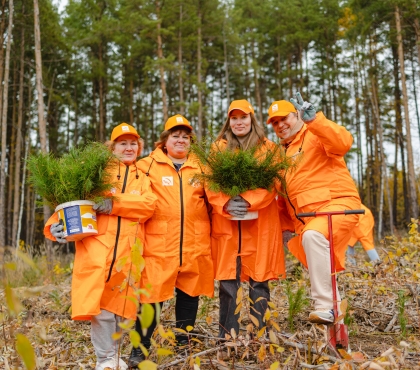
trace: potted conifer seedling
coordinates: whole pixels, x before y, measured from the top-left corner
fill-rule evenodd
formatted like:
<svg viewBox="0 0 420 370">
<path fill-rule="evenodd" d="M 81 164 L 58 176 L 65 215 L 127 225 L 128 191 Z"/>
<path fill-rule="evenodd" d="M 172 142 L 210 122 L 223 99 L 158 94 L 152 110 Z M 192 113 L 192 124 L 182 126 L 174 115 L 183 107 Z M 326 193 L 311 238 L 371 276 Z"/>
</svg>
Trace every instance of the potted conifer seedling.
<svg viewBox="0 0 420 370">
<path fill-rule="evenodd" d="M 213 143 L 209 140 L 205 140 L 200 142 L 191 144 L 191 152 L 198 157 L 198 159 L 203 166 L 203 172 L 194 176 L 194 180 L 203 181 L 210 191 L 221 192 L 232 198 L 246 191 L 260 188 L 270 190 L 281 184 L 285 185 L 284 178 L 284 174 L 289 168 L 294 167 L 294 163 L 291 158 L 286 156 L 280 145 L 276 145 L 268 149 L 260 150 L 260 145 L 247 150 L 229 150 L 220 148 L 217 143 Z M 231 218 L 240 220 L 258 218 L 258 211 L 250 212 L 243 218 Z"/>
<path fill-rule="evenodd" d="M 111 196 L 110 190 L 115 186 L 112 182 L 107 169 L 116 162 L 115 157 L 106 146 L 100 143 L 91 142 L 82 148 L 72 148 L 69 152 L 58 158 L 49 153 L 42 153 L 28 157 L 29 183 L 33 184 L 37 193 L 43 198 L 42 202 L 55 209 L 64 228 L 64 235 L 68 241 L 80 240 L 86 236 L 97 234 L 96 214 L 91 206 Z"/>
</svg>

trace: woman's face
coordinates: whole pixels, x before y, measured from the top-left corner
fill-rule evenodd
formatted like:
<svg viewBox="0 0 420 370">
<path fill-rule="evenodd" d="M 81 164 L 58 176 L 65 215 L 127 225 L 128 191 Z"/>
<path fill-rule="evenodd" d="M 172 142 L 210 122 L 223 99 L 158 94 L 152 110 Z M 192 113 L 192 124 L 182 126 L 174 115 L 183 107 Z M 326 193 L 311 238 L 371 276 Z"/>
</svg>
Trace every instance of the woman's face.
<svg viewBox="0 0 420 370">
<path fill-rule="evenodd" d="M 124 134 L 116 139 L 113 151 L 113 155 L 114 154 L 126 165 L 134 163 L 138 154 L 139 148 L 138 138 L 133 135 L 129 134 Z"/>
<path fill-rule="evenodd" d="M 167 150 L 167 154 L 171 157 L 178 159 L 182 159 L 186 158 L 189 150 L 191 137 L 186 131 L 181 130 L 177 130 L 169 135 L 165 145 Z"/>
<path fill-rule="evenodd" d="M 237 136 L 241 137 L 246 135 L 250 132 L 251 128 L 251 119 L 250 114 L 245 114 L 243 111 L 236 109 L 231 112 L 230 117 L 230 121 L 229 121 L 232 132 Z"/>
</svg>

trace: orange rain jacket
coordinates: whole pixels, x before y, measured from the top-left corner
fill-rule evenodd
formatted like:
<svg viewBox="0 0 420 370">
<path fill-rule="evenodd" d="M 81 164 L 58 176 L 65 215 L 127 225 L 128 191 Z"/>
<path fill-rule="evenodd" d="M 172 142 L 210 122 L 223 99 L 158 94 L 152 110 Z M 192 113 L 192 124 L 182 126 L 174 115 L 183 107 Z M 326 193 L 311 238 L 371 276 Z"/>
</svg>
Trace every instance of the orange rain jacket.
<svg viewBox="0 0 420 370">
<path fill-rule="evenodd" d="M 232 221 L 230 215 L 224 211 L 223 207 L 229 201 L 230 197 L 222 193 L 217 193 L 207 190 L 207 195 L 210 203 L 213 207 L 212 218 L 212 250 L 215 272 L 215 279 L 220 280 L 227 280 L 236 279 L 236 257 L 241 256 L 241 281 L 248 281 L 250 276 L 254 281 L 260 282 L 285 276 L 284 252 L 281 243 L 281 227 L 275 198 L 276 190 L 255 189 L 239 194 L 250 204 L 249 211 L 258 211 L 258 218 L 253 220 Z M 266 148 L 273 148 L 276 144 L 266 139 L 262 147 L 256 155 Z M 223 149 L 227 144 L 226 140 L 222 140 L 216 144 Z"/>
<path fill-rule="evenodd" d="M 163 301 L 174 297 L 174 286 L 191 296 L 205 295 L 212 298 L 214 290 L 213 262 L 211 256 L 210 222 L 204 190 L 200 183 L 192 180 L 194 174 L 202 172 L 198 162 L 190 155 L 178 173 L 172 162 L 161 149 L 157 148 L 149 156 L 138 161 L 138 166 L 150 179 L 153 192 L 157 195 L 157 204 L 155 212 L 152 218 L 146 222 L 145 227 L 146 242 L 144 252 L 146 266 L 141 279 L 141 286 L 147 289 L 151 285 L 150 296 L 142 295 L 141 302 L 154 303 Z"/>
<path fill-rule="evenodd" d="M 293 230 L 299 235 L 288 242 L 288 249 L 307 267 L 306 256 L 301 241 L 302 233 L 307 230 L 316 230 L 329 239 L 327 216 L 321 216 L 302 219 L 302 223 L 296 216 L 299 213 L 316 211 L 320 212 L 341 210 L 360 209 L 360 197 L 343 158 L 351 147 L 353 141 L 352 136 L 345 128 L 327 119 L 320 111 L 311 123 L 305 124 L 289 145 L 285 146 L 287 156 L 296 156 L 297 168 L 286 173 L 287 194 L 289 201 L 283 197 L 278 197 L 279 212 L 283 230 Z M 333 229 L 333 237 L 336 267 L 337 272 L 344 269 L 346 247 L 352 231 L 358 221 L 358 215 L 336 215 L 332 217 Z"/>
<path fill-rule="evenodd" d="M 348 244 L 349 246 L 353 247 L 359 240 L 365 251 L 371 250 L 375 249 L 374 244 L 373 227 L 374 229 L 374 218 L 372 212 L 366 206 L 362 204 L 360 208 L 365 210 L 365 214 L 359 214 L 359 222 L 357 226 L 353 229 L 352 236 Z"/>
<path fill-rule="evenodd" d="M 119 186 L 111 192 L 115 197 L 111 214 L 97 214 L 98 235 L 89 236 L 75 243 L 76 249 L 72 282 L 72 320 L 90 320 L 92 316 L 98 315 L 104 309 L 126 318 L 134 319 L 137 311 L 136 305 L 125 296 L 136 298 L 131 287 L 121 292 L 119 288 L 128 274 L 128 263 L 121 272 L 116 272 L 116 264 L 122 257 L 130 255 L 131 248 L 137 236 L 144 244 L 144 222 L 151 217 L 155 209 L 156 197 L 152 192 L 149 179 L 133 165 L 127 166 L 120 161 L 120 172 L 118 168 L 112 169 L 112 181 L 117 182 Z M 55 212 L 45 225 L 44 233 L 47 238 L 55 240 L 50 231 L 50 225 L 58 221 L 58 216 Z M 116 178 L 120 174 L 120 179 Z"/>
</svg>

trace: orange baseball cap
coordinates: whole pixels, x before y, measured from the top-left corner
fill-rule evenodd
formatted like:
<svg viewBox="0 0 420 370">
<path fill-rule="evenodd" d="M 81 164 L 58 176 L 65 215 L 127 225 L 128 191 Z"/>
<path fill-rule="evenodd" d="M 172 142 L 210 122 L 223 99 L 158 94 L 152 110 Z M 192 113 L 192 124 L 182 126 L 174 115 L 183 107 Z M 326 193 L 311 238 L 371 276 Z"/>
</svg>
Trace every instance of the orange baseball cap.
<svg viewBox="0 0 420 370">
<path fill-rule="evenodd" d="M 271 105 L 268 111 L 269 118 L 267 120 L 267 124 L 270 124 L 273 117 L 284 117 L 293 112 L 296 112 L 296 109 L 293 104 L 288 101 L 284 100 L 279 100 L 281 101 L 274 101 Z"/>
<path fill-rule="evenodd" d="M 121 123 L 121 124 L 115 127 L 112 132 L 111 137 L 111 141 L 114 141 L 119 137 L 126 134 L 130 134 L 136 136 L 134 137 L 140 138 L 140 136 L 137 131 L 133 126 L 126 123 Z"/>
<path fill-rule="evenodd" d="M 169 117 L 165 124 L 164 130 L 169 130 L 174 127 L 179 126 L 183 126 L 187 127 L 191 130 L 193 130 L 193 128 L 190 123 L 186 118 L 179 114 Z"/>
<path fill-rule="evenodd" d="M 231 112 L 236 109 L 239 110 L 240 110 L 246 114 L 253 113 L 254 113 L 254 110 L 252 106 L 247 100 L 243 99 L 241 100 L 236 100 L 232 101 L 229 107 L 228 113 L 228 117 L 229 117 Z"/>
</svg>

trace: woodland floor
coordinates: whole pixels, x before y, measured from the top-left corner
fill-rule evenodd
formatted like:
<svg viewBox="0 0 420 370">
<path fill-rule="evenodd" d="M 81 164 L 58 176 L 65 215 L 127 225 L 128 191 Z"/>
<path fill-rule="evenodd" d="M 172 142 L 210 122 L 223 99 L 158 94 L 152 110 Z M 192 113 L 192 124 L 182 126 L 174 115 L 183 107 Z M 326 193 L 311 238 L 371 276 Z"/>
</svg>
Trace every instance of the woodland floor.
<svg viewBox="0 0 420 370">
<path fill-rule="evenodd" d="M 149 359 L 158 365 L 159 369 L 355 369 L 363 368 L 384 369 L 420 369 L 420 332 L 419 328 L 420 278 L 419 237 L 417 233 L 406 238 L 385 240 L 378 249 L 384 262 L 376 266 L 366 262 L 364 251 L 358 246 L 358 266 L 338 274 L 340 290 L 348 301 L 348 314 L 346 318 L 349 331 L 351 352 L 342 359 L 325 349 L 325 327 L 312 325 L 306 321 L 311 305 L 294 316 L 294 328 L 293 333 L 287 320 L 289 303 L 282 282 L 271 282 L 272 307 L 270 320 L 275 322 L 270 328 L 271 335 L 254 334 L 252 340 L 246 330 L 250 328 L 247 288 L 244 284 L 243 305 L 241 312 L 241 332 L 238 337 L 218 347 L 216 340 L 217 333 L 218 299 L 201 298 L 197 323 L 191 334 L 191 344 L 183 348 L 174 347 L 155 332 L 156 345 L 174 353 L 167 356 L 157 356 L 157 348 L 152 349 Z M 15 349 L 13 337 L 18 333 L 25 334 L 30 340 L 37 356 L 37 369 L 94 369 L 95 358 L 90 339 L 90 323 L 70 320 L 70 274 L 58 268 L 63 277 L 60 281 L 32 287 L 18 287 L 13 289 L 23 304 L 24 310 L 16 317 L 8 317 L 4 291 L 0 289 L 0 302 L 3 319 L 0 335 L 0 369 L 24 369 L 22 362 Z M 288 278 L 295 289 L 303 285 L 308 292 L 308 275 L 290 254 L 287 259 Z M 161 316 L 163 326 L 166 330 L 174 325 L 173 300 L 165 303 Z M 122 358 L 127 360 L 132 346 L 126 334 L 122 344 Z"/>
</svg>

